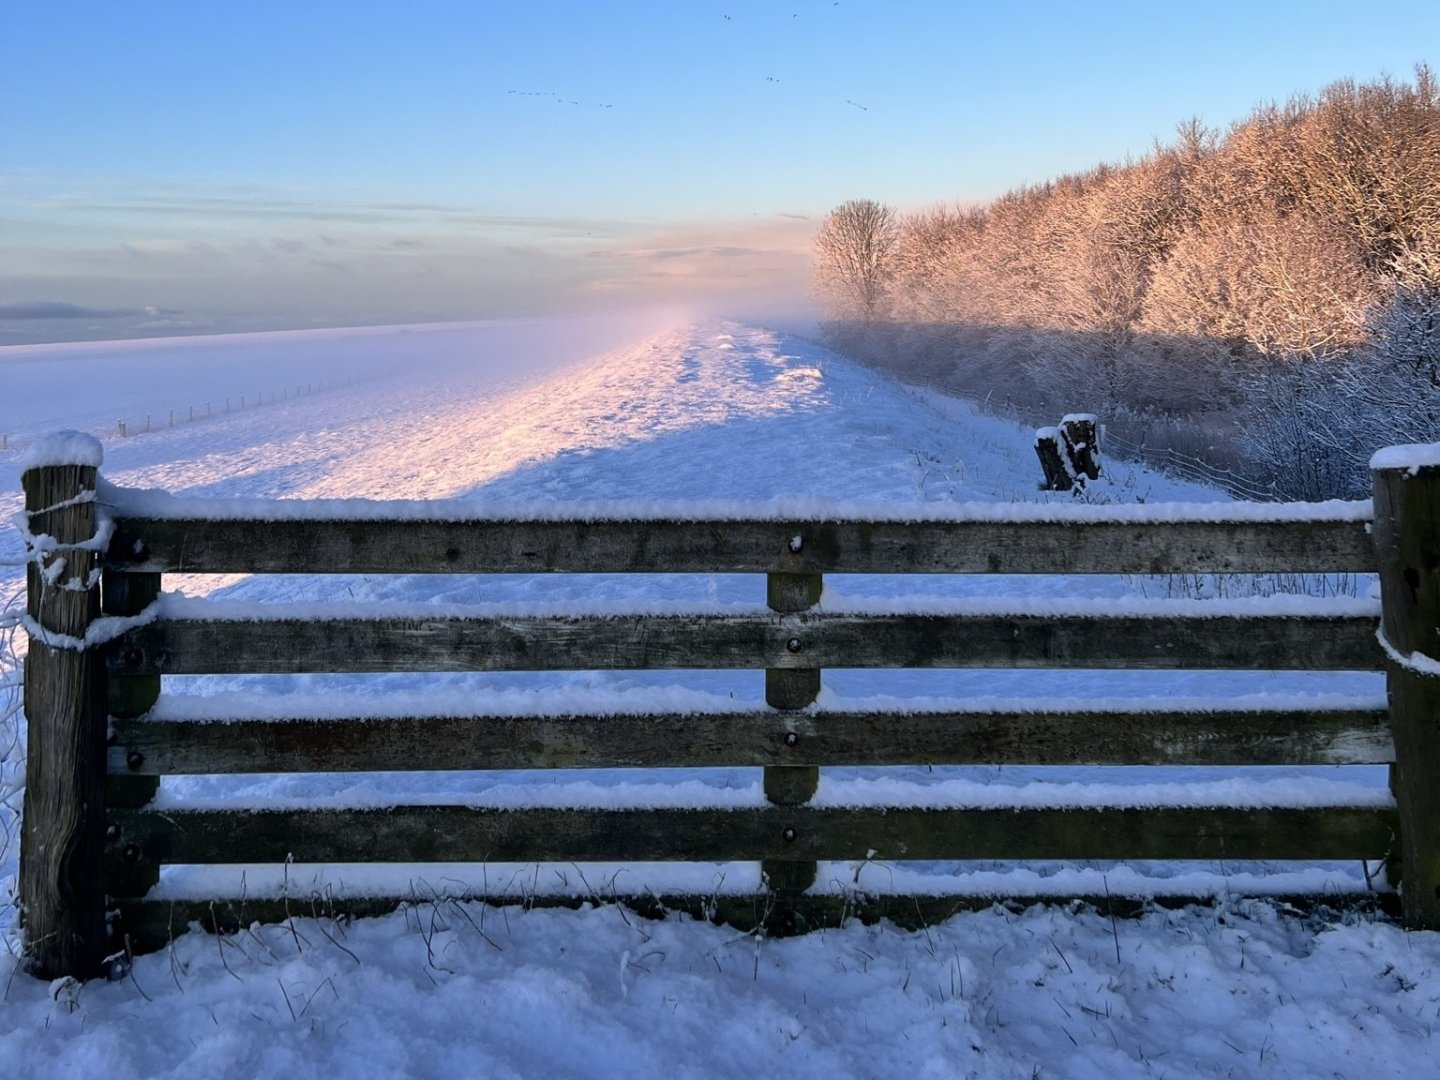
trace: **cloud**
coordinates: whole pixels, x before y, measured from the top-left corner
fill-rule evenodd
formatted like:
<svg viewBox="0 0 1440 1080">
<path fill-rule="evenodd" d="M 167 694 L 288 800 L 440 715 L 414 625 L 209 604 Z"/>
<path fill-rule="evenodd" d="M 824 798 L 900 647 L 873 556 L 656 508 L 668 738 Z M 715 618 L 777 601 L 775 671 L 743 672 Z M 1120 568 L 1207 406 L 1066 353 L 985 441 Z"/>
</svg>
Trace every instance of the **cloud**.
<svg viewBox="0 0 1440 1080">
<path fill-rule="evenodd" d="M 606 249 L 590 252 L 588 257 L 604 259 L 665 260 L 704 257 L 728 258 L 754 256 L 764 254 L 764 249 L 723 245 L 685 247 Z"/>
<path fill-rule="evenodd" d="M 798 215 L 775 215 L 766 219 L 693 224 L 655 232 L 628 245 L 603 247 L 589 253 L 587 259 L 609 270 L 585 283 L 587 293 L 638 301 L 646 299 L 724 304 L 758 302 L 803 303 L 809 295 L 810 255 L 814 227 L 810 220 Z"/>
<path fill-rule="evenodd" d="M 53 215 L 152 220 L 216 226 L 248 225 L 261 220 L 287 224 L 305 222 L 320 225 L 435 227 L 527 231 L 550 237 L 585 238 L 634 234 L 654 227 L 652 223 L 569 215 L 514 214 L 495 211 L 484 206 L 442 202 L 323 199 L 302 199 L 261 189 L 244 189 L 231 194 L 212 194 L 180 188 L 168 193 L 101 197 L 79 194 L 41 199 L 35 202 L 32 209 Z"/>
<path fill-rule="evenodd" d="M 210 322 L 182 317 L 180 312 L 152 305 L 131 307 L 100 307 L 56 300 L 0 302 L 0 345 L 156 336 L 212 329 Z"/>
<path fill-rule="evenodd" d="M 34 301 L 30 302 L 0 302 L 0 320 L 106 319 L 137 315 L 144 313 L 138 309 L 109 309 L 88 307 L 61 301 Z"/>
<path fill-rule="evenodd" d="M 165 332 L 170 324 L 221 330 L 546 315 L 612 307 L 678 303 L 725 307 L 733 300 L 805 298 L 809 290 L 809 251 L 816 220 L 794 212 L 733 220 L 672 222 L 564 214 L 505 213 L 478 203 L 384 200 L 255 186 L 153 185 L 140 191 L 129 181 L 52 199 L 46 191 L 26 203 L 27 215 L 41 208 L 22 259 L 0 267 L 0 297 L 46 296 L 45 302 L 0 304 L 0 338 L 59 340 Z M 184 313 L 182 320 L 169 311 L 145 314 L 152 303 Z"/>
</svg>

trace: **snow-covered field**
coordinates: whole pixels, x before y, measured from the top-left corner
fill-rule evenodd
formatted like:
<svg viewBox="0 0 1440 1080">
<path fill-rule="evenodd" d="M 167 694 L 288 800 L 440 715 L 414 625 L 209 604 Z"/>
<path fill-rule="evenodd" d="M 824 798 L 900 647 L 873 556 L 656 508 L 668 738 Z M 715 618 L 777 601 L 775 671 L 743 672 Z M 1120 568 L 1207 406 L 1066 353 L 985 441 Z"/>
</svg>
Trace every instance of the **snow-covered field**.
<svg viewBox="0 0 1440 1080">
<path fill-rule="evenodd" d="M 117 983 L 53 989 L 16 972 L 13 907 L 0 916 L 13 958 L 0 960 L 0 1069 L 15 1077 L 82 1070 L 108 1076 L 302 1074 L 560 1076 L 1409 1076 L 1435 1053 L 1440 1010 L 1440 939 L 1359 917 L 1336 924 L 1285 916 L 1256 900 L 1119 921 L 1050 908 L 962 915 L 919 932 L 853 925 L 792 940 L 768 940 L 678 918 L 649 923 L 612 906 L 570 913 L 435 902 L 348 926 L 305 919 L 223 940 L 191 933 Z M 19 511 L 17 463 L 26 443 L 45 430 L 73 426 L 104 436 L 108 480 L 195 496 L 453 498 L 493 501 L 826 499 L 872 503 L 1021 502 L 1063 497 L 1038 494 L 1030 434 L 958 402 L 900 388 L 800 340 L 733 324 L 642 326 L 619 320 L 584 320 L 0 349 L 0 514 Z M 899 793 L 918 803 L 1221 801 L 1274 805 L 1388 800 L 1384 769 L 990 769 L 827 770 L 818 799 L 842 802 Z M 758 769 L 634 772 L 168 778 L 159 798 L 173 805 L 316 801 L 339 805 L 415 800 L 587 805 L 761 802 Z M 758 672 L 168 679 L 167 693 L 201 695 L 218 711 L 238 693 L 299 709 L 359 694 L 376 710 L 425 691 L 516 709 L 563 704 L 637 709 L 661 699 L 708 705 L 761 700 Z M 764 583 L 744 576 L 168 578 L 166 587 L 243 602 L 527 603 L 581 609 L 620 604 L 757 605 Z M 826 671 L 824 703 L 876 698 L 1074 700 L 1320 694 L 1371 704 L 1384 699 L 1378 677 L 1351 673 L 945 672 Z M 1266 873 L 1272 890 L 1351 893 L 1365 889 L 1364 868 L 1179 864 L 1134 867 L 826 865 L 821 882 L 926 890 L 1013 889 L 1251 891 Z M 1243 598 L 1255 583 L 1085 577 L 832 577 L 822 602 L 835 609 L 893 600 L 984 603 L 1001 594 L 1046 603 L 1142 604 L 1219 593 Z M 628 892 L 673 883 L 722 891 L 754 887 L 755 867 L 506 870 L 523 895 L 579 878 Z M 1116 503 L 1224 499 L 1224 495 L 1113 462 L 1089 498 Z M 0 731 L 4 879 L 13 880 L 24 752 L 14 714 Z M 290 888 L 363 889 L 372 872 L 344 866 L 286 870 Z M 175 896 L 243 886 L 213 872 L 176 868 L 159 887 Z M 455 867 L 403 870 L 422 893 L 453 888 Z M 1366 603 L 1370 582 L 1340 578 L 1323 587 Z M 251 896 L 281 884 L 251 868 L 242 883 Z M 20 556 L 14 532 L 0 540 L 0 563 Z M 17 591 L 19 568 L 3 566 L 0 589 Z M 13 698 L 14 658 L 0 672 Z"/>
</svg>

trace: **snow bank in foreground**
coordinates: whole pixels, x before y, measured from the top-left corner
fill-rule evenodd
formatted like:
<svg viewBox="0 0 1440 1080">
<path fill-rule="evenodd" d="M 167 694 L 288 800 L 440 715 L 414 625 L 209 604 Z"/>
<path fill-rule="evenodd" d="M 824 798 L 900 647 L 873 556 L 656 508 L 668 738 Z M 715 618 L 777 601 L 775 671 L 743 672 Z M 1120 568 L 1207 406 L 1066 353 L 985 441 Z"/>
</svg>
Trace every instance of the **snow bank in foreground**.
<svg viewBox="0 0 1440 1080">
<path fill-rule="evenodd" d="M 9 1076 L 248 1076 L 283 1075 L 635 1078 L 985 1078 L 1246 1077 L 1369 1080 L 1417 1076 L 1432 1055 L 1440 987 L 1440 939 L 1366 921 L 1327 928 L 1255 903 L 1152 914 L 1113 923 L 1097 914 L 1050 908 L 962 914 L 915 932 L 857 924 L 787 940 L 766 940 L 678 917 L 653 923 L 613 907 L 577 911 L 497 909 L 441 901 L 349 925 L 310 919 L 252 930 L 230 940 L 187 934 L 168 952 L 142 958 L 126 982 L 54 988 L 21 977 L 11 983 L 0 1016 L 0 1071 Z"/>
</svg>

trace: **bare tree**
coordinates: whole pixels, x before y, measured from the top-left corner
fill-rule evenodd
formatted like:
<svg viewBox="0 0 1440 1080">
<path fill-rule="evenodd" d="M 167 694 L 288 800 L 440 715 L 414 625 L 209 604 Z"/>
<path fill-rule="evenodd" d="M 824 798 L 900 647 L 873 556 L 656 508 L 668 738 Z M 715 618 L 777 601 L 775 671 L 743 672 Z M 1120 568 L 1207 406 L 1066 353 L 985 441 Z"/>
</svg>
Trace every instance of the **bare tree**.
<svg viewBox="0 0 1440 1080">
<path fill-rule="evenodd" d="M 815 239 L 817 290 L 827 299 L 835 316 L 874 321 L 884 313 L 889 281 L 894 269 L 893 257 L 900 234 L 897 216 L 892 208 L 870 200 L 850 200 L 838 206 L 828 215 Z"/>
</svg>

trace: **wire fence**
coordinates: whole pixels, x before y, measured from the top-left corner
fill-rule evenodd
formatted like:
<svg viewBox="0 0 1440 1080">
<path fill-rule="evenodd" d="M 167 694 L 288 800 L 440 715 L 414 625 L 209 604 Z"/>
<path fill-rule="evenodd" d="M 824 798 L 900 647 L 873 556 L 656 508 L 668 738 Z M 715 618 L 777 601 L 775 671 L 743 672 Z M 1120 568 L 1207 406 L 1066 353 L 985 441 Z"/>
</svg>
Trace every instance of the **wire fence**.
<svg viewBox="0 0 1440 1080">
<path fill-rule="evenodd" d="M 1141 464 L 1172 477 L 1211 487 L 1218 487 L 1238 499 L 1263 502 L 1282 501 L 1287 497 L 1273 483 L 1223 467 L 1166 446 L 1147 445 L 1145 441 L 1132 441 L 1114 433 L 1112 424 L 1100 424 L 1099 450 L 1102 455 Z M 1024 425 L 1034 421 L 1033 414 L 1010 401 L 999 402 L 964 394 L 938 380 L 922 378 L 907 378 L 900 381 L 909 386 L 930 391 L 953 399 L 969 401 L 979 411 Z"/>
<path fill-rule="evenodd" d="M 113 422 L 89 426 L 88 433 L 102 440 L 126 439 L 168 430 L 187 424 L 216 419 L 261 407 L 298 399 L 321 393 L 346 389 L 384 376 L 351 376 L 339 379 L 327 378 L 295 384 L 293 392 L 289 386 L 226 397 L 217 396 L 203 402 L 117 417 Z M 36 436 L 29 433 L 0 433 L 0 452 L 22 452 L 30 446 Z"/>
<path fill-rule="evenodd" d="M 1143 464 L 1174 477 L 1209 486 L 1219 487 L 1238 498 L 1253 501 L 1280 501 L 1282 496 L 1275 486 L 1208 463 L 1195 457 L 1182 454 L 1168 447 L 1151 447 L 1131 442 L 1102 428 L 1100 447 L 1102 453 Z"/>
</svg>

